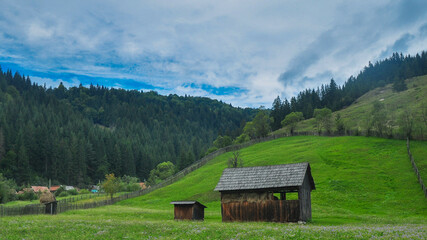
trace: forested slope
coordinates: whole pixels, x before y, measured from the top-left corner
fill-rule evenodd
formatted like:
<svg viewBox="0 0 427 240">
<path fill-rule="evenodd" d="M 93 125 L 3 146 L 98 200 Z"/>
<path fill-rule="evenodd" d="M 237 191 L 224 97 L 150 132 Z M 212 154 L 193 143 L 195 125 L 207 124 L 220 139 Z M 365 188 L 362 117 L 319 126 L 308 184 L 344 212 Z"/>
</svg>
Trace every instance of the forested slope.
<svg viewBox="0 0 427 240">
<path fill-rule="evenodd" d="M 0 67 L 0 170 L 6 177 L 15 179 L 18 184 L 47 184 L 47 179 L 52 179 L 54 183 L 81 185 L 95 183 L 103 179 L 105 174 L 112 172 L 119 176 L 126 175 L 137 176 L 142 180 L 148 177 L 148 173 L 158 162 L 171 161 L 181 168 L 188 165 L 203 154 L 218 134 L 239 135 L 244 122 L 252 118 L 256 110 L 236 108 L 218 101 L 199 97 L 180 97 L 176 95 L 162 96 L 154 92 L 129 91 L 121 89 L 111 89 L 99 86 L 65 88 L 62 84 L 56 88 L 46 88 L 33 83 L 30 79 L 12 71 L 3 72 Z"/>
</svg>

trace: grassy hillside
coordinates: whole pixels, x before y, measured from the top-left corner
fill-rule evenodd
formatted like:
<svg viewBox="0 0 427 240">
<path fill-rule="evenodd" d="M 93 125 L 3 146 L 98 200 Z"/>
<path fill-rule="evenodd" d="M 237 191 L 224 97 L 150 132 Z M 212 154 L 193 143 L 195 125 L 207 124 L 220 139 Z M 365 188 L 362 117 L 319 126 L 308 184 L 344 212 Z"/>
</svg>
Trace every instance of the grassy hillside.
<svg viewBox="0 0 427 240">
<path fill-rule="evenodd" d="M 421 116 L 427 114 L 427 75 L 406 79 L 406 82 L 408 89 L 401 92 L 394 92 L 392 88 L 392 84 L 386 85 L 385 87 L 377 88 L 365 94 L 355 101 L 353 104 L 346 108 L 333 113 L 333 120 L 339 112 L 343 120 L 344 124 L 347 129 L 364 131 L 369 123 L 374 102 L 378 101 L 384 104 L 387 115 L 386 122 L 392 126 L 397 132 L 399 124 L 399 119 L 405 111 L 412 113 L 416 116 L 415 127 L 415 134 L 421 134 L 421 130 L 425 136 L 427 132 L 427 127 L 425 121 Z M 316 131 L 314 119 L 309 119 L 299 123 L 297 127 L 297 131 Z M 286 129 L 280 129 L 275 132 L 278 133 L 286 131 Z"/>
<path fill-rule="evenodd" d="M 321 238 L 350 239 L 365 239 L 374 237 L 387 239 L 398 238 L 423 239 L 427 234 L 427 201 L 421 191 L 406 154 L 405 141 L 362 137 L 326 137 L 303 136 L 299 137 L 282 138 L 256 145 L 240 150 L 245 166 L 255 166 L 302 162 L 306 161 L 310 162 L 317 189 L 312 194 L 313 222 L 306 225 L 271 223 L 221 223 L 219 193 L 213 191 L 231 153 L 224 154 L 216 158 L 201 168 L 191 173 L 176 183 L 140 197 L 120 202 L 114 205 L 95 209 L 72 211 L 55 216 L 38 216 L 8 217 L 0 219 L 0 235 L 8 239 L 32 239 L 43 238 L 74 239 L 139 238 L 176 239 L 277 239 L 285 237 L 293 239 L 317 239 Z M 208 206 L 204 222 L 178 222 L 173 220 L 173 208 L 169 201 L 186 199 L 197 200 Z M 423 154 L 427 146 L 427 142 L 414 142 L 412 147 L 414 152 Z M 425 163 L 426 159 L 419 159 Z"/>
<path fill-rule="evenodd" d="M 313 223 L 375 221 L 379 219 L 389 222 L 404 220 L 416 222 L 420 219 L 427 219 L 427 202 L 423 195 L 417 182 L 406 153 L 405 141 L 360 137 L 301 137 L 283 138 L 249 147 L 240 151 L 246 166 L 258 166 L 309 161 L 311 166 L 317 189 L 312 193 L 313 217 Z M 220 211 L 219 193 L 213 191 L 231 153 L 220 156 L 176 183 L 142 197 L 122 202 L 120 205 L 128 205 L 144 208 L 164 210 L 171 210 L 170 201 L 191 199 L 198 200 L 207 205 L 207 218 L 220 219 Z M 427 148 L 427 142 L 414 142 L 413 147 L 415 153 Z M 168 211 L 170 218 L 172 212 Z"/>
</svg>

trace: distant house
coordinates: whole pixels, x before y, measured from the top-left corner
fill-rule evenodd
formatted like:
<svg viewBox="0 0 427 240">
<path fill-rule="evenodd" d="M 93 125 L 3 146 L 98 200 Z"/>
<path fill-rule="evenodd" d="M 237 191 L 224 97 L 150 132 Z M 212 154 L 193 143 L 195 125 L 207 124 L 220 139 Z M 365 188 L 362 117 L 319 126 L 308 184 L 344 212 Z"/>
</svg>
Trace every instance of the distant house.
<svg viewBox="0 0 427 240">
<path fill-rule="evenodd" d="M 91 192 L 94 193 L 98 193 L 100 189 L 100 186 L 96 185 L 92 185 L 91 188 Z"/>
<path fill-rule="evenodd" d="M 172 201 L 174 202 L 169 203 L 174 205 L 174 219 L 177 220 L 204 220 L 204 210 L 205 206 L 197 201 Z"/>
<path fill-rule="evenodd" d="M 31 186 L 31 188 L 35 193 L 40 192 L 50 191 L 49 190 L 49 188 L 44 186 Z"/>
<path fill-rule="evenodd" d="M 311 169 L 309 163 L 298 163 L 294 164 L 289 164 L 269 166 L 238 168 L 229 168 L 225 169 L 215 189 L 221 193 L 221 208 L 223 221 L 261 221 L 288 222 L 307 221 L 311 219 L 311 191 L 315 189 L 315 185 L 311 173 Z M 286 193 L 298 192 L 298 200 L 286 200 Z"/>
<path fill-rule="evenodd" d="M 50 192 L 54 192 L 58 190 L 61 186 L 59 185 L 55 186 L 51 186 L 50 188 Z"/>
<path fill-rule="evenodd" d="M 147 188 L 146 184 L 143 182 L 139 182 L 139 184 L 141 188 L 141 190 L 143 190 Z"/>
<path fill-rule="evenodd" d="M 64 189 L 67 191 L 76 189 L 72 186 L 65 186 Z"/>
</svg>

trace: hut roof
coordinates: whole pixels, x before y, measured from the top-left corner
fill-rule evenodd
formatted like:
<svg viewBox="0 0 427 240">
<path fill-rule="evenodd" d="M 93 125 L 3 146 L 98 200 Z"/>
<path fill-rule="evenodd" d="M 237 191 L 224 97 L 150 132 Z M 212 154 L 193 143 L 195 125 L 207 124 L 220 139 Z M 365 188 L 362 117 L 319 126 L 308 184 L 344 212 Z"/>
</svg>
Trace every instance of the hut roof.
<svg viewBox="0 0 427 240">
<path fill-rule="evenodd" d="M 57 185 L 58 186 L 51 186 L 50 189 L 51 192 L 57 191 L 61 186 Z"/>
<path fill-rule="evenodd" d="M 217 191 L 253 190 L 260 189 L 274 189 L 292 187 L 297 187 L 302 186 L 305 175 L 308 174 L 309 180 L 311 185 L 311 189 L 315 189 L 314 181 L 312 177 L 309 163 L 303 163 L 289 164 L 266 166 L 238 168 L 229 168 L 225 169 L 215 189 Z"/>
<path fill-rule="evenodd" d="M 31 186 L 31 188 L 32 188 L 34 192 L 42 192 L 49 191 L 48 187 L 42 186 Z"/>
<path fill-rule="evenodd" d="M 208 208 L 207 207 L 197 201 L 174 201 L 170 202 L 170 204 L 177 205 L 192 205 L 197 204 L 204 208 Z"/>
<path fill-rule="evenodd" d="M 51 193 L 51 192 L 45 191 L 47 192 L 43 192 L 40 197 L 40 203 L 46 204 L 47 203 L 56 202 L 56 198 L 55 198 L 54 194 Z"/>
</svg>

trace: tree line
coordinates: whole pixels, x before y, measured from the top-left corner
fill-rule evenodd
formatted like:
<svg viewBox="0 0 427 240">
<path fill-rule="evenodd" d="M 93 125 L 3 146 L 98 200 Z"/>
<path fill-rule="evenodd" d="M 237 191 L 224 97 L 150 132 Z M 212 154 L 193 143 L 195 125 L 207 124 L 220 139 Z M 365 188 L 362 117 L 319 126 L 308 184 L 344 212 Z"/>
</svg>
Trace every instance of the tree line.
<svg viewBox="0 0 427 240">
<path fill-rule="evenodd" d="M 160 163 L 170 161 L 181 169 L 189 165 L 198 158 L 202 157 L 213 141 L 219 135 L 237 136 L 241 134 L 244 124 L 256 115 L 256 110 L 237 108 L 219 101 L 201 97 L 179 96 L 175 95 L 163 96 L 153 91 L 148 92 L 108 88 L 96 85 L 72 87 L 67 88 L 61 83 L 57 88 L 47 88 L 32 82 L 29 77 L 10 70 L 4 71 L 0 68 L 0 172 L 8 179 L 14 179 L 17 184 L 35 184 L 46 185 L 50 178 L 54 184 L 64 184 L 81 186 L 98 183 L 108 173 L 113 173 L 117 176 L 133 176 L 142 180 L 148 179 L 150 171 Z"/>
</svg>

